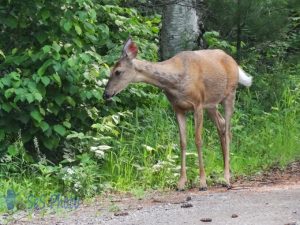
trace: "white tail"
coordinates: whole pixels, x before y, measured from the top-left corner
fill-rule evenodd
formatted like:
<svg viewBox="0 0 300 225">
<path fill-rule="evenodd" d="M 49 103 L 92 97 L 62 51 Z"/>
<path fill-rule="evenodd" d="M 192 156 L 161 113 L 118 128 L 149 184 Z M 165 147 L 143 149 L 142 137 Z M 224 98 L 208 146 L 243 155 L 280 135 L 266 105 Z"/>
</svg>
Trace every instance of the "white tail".
<svg viewBox="0 0 300 225">
<path fill-rule="evenodd" d="M 240 83 L 245 86 L 248 87 L 250 87 L 252 83 L 252 77 L 239 67 L 239 83 Z"/>
</svg>

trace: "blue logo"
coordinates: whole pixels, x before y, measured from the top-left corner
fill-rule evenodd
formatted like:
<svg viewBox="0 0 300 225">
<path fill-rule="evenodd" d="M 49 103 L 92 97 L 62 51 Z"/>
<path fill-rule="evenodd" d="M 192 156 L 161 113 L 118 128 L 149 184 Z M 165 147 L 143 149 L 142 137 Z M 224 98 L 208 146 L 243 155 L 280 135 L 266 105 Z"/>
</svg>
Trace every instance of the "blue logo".
<svg viewBox="0 0 300 225">
<path fill-rule="evenodd" d="M 5 199 L 6 205 L 8 210 L 13 210 L 16 203 L 16 196 L 17 196 L 15 192 L 13 191 L 15 190 L 9 189 L 7 191 L 7 196 L 6 194 Z"/>
<path fill-rule="evenodd" d="M 27 208 L 30 209 L 38 209 L 38 210 L 46 208 L 51 208 L 49 209 L 58 208 L 62 208 L 71 210 L 72 209 L 76 209 L 79 207 L 80 203 L 80 199 L 76 196 L 64 196 L 59 193 L 54 193 L 56 194 L 52 194 L 49 196 L 44 195 L 38 196 L 31 194 L 27 197 Z"/>
<path fill-rule="evenodd" d="M 63 196 L 63 195 L 59 193 L 55 193 L 53 194 L 48 195 L 50 196 L 44 195 L 38 196 L 31 194 L 27 196 L 25 204 L 27 209 L 32 209 L 39 210 L 47 208 L 53 209 L 54 208 L 62 208 L 70 210 L 72 209 L 76 209 L 79 207 L 80 203 L 80 198 L 76 196 Z M 17 203 L 16 199 L 18 194 L 16 194 L 14 190 L 8 188 L 6 196 L 4 196 L 5 201 L 7 209 L 12 211 L 15 207 Z"/>
</svg>

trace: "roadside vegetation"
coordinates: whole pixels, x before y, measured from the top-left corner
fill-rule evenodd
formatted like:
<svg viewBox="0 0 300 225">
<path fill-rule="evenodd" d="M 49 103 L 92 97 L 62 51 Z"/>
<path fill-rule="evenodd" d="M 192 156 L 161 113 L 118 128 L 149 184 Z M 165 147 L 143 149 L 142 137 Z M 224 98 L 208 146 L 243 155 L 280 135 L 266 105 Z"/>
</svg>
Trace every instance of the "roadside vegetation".
<svg viewBox="0 0 300 225">
<path fill-rule="evenodd" d="M 28 196 L 50 196 L 54 193 L 65 195 L 75 195 L 85 199 L 107 191 L 128 191 L 138 194 L 150 189 L 164 189 L 175 188 L 179 176 L 180 154 L 178 131 L 174 113 L 164 95 L 156 88 L 141 84 L 133 85 L 109 102 L 103 102 L 102 97 L 103 89 L 109 73 L 109 69 L 120 55 L 124 42 L 130 34 L 139 46 L 139 57 L 151 61 L 158 61 L 158 39 L 161 17 L 158 13 L 145 16 L 136 8 L 122 8 L 122 1 L 96 1 L 92 0 L 62 1 L 12 1 L 1 3 L 0 12 L 0 58 L 0 212 L 8 211 L 4 199 L 10 189 L 17 193 L 17 203 L 12 211 L 28 208 Z M 241 87 L 238 90 L 235 111 L 232 121 L 231 168 L 233 177 L 252 175 L 276 166 L 283 168 L 289 163 L 300 159 L 300 85 L 299 42 L 300 16 L 298 10 L 285 6 L 288 14 L 286 26 L 275 37 L 259 38 L 264 35 L 257 31 L 257 39 L 252 36 L 242 43 L 240 55 L 240 64 L 253 78 L 253 85 L 249 89 Z M 223 165 L 221 151 L 216 129 L 211 121 L 205 115 L 203 140 L 204 158 L 209 185 L 222 182 Z M 233 41 L 225 32 L 226 28 L 216 23 L 209 26 L 204 38 L 209 48 L 220 48 L 235 56 L 237 51 Z M 193 121 L 191 115 L 188 120 L 188 138 L 187 169 L 190 188 L 197 184 L 198 174 L 197 155 L 193 139 Z M 277 30 L 276 24 L 272 27 Z M 37 203 L 36 208 L 41 206 Z"/>
</svg>

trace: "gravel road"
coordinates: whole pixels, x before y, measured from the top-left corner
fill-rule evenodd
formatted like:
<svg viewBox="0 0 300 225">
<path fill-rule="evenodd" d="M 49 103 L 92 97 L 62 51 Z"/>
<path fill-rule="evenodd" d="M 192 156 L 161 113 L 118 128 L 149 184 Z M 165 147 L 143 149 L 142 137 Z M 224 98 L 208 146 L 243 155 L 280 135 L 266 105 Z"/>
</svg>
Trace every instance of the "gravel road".
<svg viewBox="0 0 300 225">
<path fill-rule="evenodd" d="M 248 189 L 244 188 L 227 191 L 220 189 L 204 192 L 199 192 L 195 190 L 183 192 L 172 192 L 163 194 L 155 195 L 146 200 L 138 200 L 131 197 L 124 197 L 121 199 L 113 199 L 110 203 L 98 201 L 87 205 L 82 205 L 75 211 L 61 213 L 51 214 L 41 218 L 39 216 L 35 217 L 23 216 L 10 222 L 9 224 L 18 224 L 27 225 L 32 224 L 53 225 L 83 225 L 87 224 L 92 225 L 96 224 L 115 225 L 154 225 L 158 224 L 169 225 L 200 224 L 223 225 L 300 225 L 300 183 L 292 184 L 268 187 L 269 186 Z M 114 208 L 119 210 L 116 212 L 112 212 Z"/>
<path fill-rule="evenodd" d="M 182 192 L 171 191 L 167 192 L 156 191 L 148 192 L 140 199 L 129 194 L 114 194 L 108 193 L 104 196 L 96 198 L 90 203 L 83 203 L 75 210 L 70 211 L 48 212 L 44 217 L 40 211 L 29 214 L 26 212 L 19 212 L 12 215 L 0 215 L 0 224 L 40 225 L 94 225 L 98 224 L 113 225 L 154 225 L 158 224 L 169 225 L 191 225 L 195 224 L 228 225 L 300 225 L 300 161 L 291 165 L 287 171 L 283 172 L 276 170 L 272 171 L 271 173 L 249 179 L 246 182 L 240 179 L 235 182 L 233 190 L 226 190 L 221 187 L 210 187 L 208 191 L 204 192 L 199 192 L 196 188 Z"/>
<path fill-rule="evenodd" d="M 220 193 L 211 193 L 203 195 L 190 195 L 191 200 L 185 203 L 179 204 L 165 204 L 157 206 L 146 207 L 141 210 L 133 210 L 126 216 L 110 217 L 106 219 L 93 220 L 93 224 L 99 224 L 116 225 L 120 224 L 132 225 L 134 224 L 139 225 L 143 224 L 147 225 L 164 224 L 176 224 L 180 225 L 185 224 L 206 224 L 224 225 L 228 224 L 245 225 L 271 225 L 300 224 L 300 187 L 294 188 L 290 187 L 286 189 L 253 191 L 232 191 Z"/>
</svg>

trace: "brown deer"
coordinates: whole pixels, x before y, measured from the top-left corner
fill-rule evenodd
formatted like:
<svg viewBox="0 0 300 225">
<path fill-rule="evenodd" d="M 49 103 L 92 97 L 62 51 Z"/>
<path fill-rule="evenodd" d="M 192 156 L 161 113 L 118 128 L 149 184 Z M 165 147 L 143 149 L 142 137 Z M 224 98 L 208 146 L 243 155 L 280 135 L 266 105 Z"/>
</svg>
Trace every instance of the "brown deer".
<svg viewBox="0 0 300 225">
<path fill-rule="evenodd" d="M 143 82 L 154 85 L 162 89 L 175 110 L 179 128 L 181 152 L 181 169 L 180 178 L 177 186 L 178 190 L 184 190 L 187 181 L 186 170 L 186 119 L 185 114 L 189 111 L 194 111 L 195 137 L 195 143 L 197 148 L 199 161 L 200 183 L 200 191 L 207 190 L 206 178 L 203 160 L 201 135 L 203 122 L 203 109 L 207 109 L 209 115 L 216 125 L 222 147 L 224 164 L 224 176 L 227 188 L 230 188 L 229 146 L 231 137 L 230 128 L 230 121 L 233 113 L 235 96 L 237 85 L 240 83 L 246 86 L 250 86 L 252 82 L 252 77 L 248 76 L 238 65 L 233 58 L 221 50 L 210 50 L 184 51 L 165 61 L 154 63 L 136 59 L 138 49 L 136 44 L 129 38 L 124 46 L 122 56 L 112 69 L 109 80 L 107 84 L 103 95 L 104 99 L 110 99 L 127 87 L 129 83 Z M 225 120 L 216 108 L 220 102 L 224 107 L 225 115 Z"/>
</svg>

